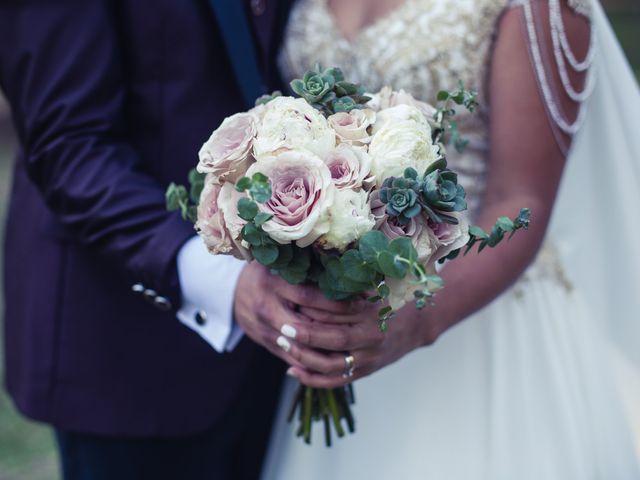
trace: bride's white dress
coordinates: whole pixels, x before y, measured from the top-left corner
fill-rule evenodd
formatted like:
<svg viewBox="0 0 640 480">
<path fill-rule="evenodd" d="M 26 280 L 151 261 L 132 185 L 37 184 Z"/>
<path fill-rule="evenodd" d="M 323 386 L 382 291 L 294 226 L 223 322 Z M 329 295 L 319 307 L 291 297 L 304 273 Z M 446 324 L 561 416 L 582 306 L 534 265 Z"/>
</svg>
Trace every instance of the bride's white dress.
<svg viewBox="0 0 640 480">
<path fill-rule="evenodd" d="M 490 305 L 454 327 L 431 347 L 419 349 L 379 372 L 356 383 L 356 432 L 326 449 L 318 427 L 311 446 L 303 444 L 285 418 L 295 382 L 286 383 L 263 476 L 264 480 L 456 479 L 623 480 L 640 478 L 631 431 L 631 414 L 622 407 L 620 387 L 613 372 L 624 372 L 623 385 L 630 391 L 637 381 L 640 329 L 635 319 L 640 317 L 640 264 L 632 241 L 640 237 L 640 227 L 633 223 L 640 205 L 640 142 L 626 134 L 640 123 L 640 96 L 599 6 L 573 0 L 569 3 L 594 19 L 600 57 L 597 86 L 589 102 L 590 114 L 575 140 L 548 237 L 540 255 L 521 279 Z M 287 77 L 300 76 L 310 65 L 341 66 L 348 78 L 362 82 L 372 91 L 386 85 L 405 89 L 418 98 L 432 100 L 439 89 L 456 87 L 459 79 L 482 92 L 496 25 L 509 0 L 409 0 L 349 41 L 341 35 L 324 0 L 300 0 L 290 19 L 280 60 Z M 489 114 L 485 108 L 478 114 L 460 118 L 464 134 L 472 142 L 462 155 L 449 155 L 470 197 L 480 199 L 484 186 Z M 636 257 L 615 255 L 617 248 Z"/>
</svg>

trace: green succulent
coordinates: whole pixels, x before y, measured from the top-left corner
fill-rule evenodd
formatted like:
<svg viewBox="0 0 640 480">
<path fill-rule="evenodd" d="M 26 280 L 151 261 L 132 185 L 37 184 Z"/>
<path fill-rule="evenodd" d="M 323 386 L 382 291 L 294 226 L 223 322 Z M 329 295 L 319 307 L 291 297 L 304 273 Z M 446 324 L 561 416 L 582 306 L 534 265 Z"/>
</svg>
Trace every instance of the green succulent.
<svg viewBox="0 0 640 480">
<path fill-rule="evenodd" d="M 380 191 L 380 199 L 386 206 L 386 211 L 388 215 L 396 217 L 401 224 L 406 224 L 411 219 L 423 211 L 436 223 L 445 223 L 458 224 L 458 219 L 449 213 L 465 211 L 467 207 L 464 188 L 457 183 L 457 175 L 447 168 L 446 159 L 441 159 L 430 166 L 423 176 L 419 176 L 415 169 L 409 168 L 405 170 L 403 177 L 392 177 L 385 179 Z"/>
<path fill-rule="evenodd" d="M 426 212 L 432 220 L 438 223 L 448 223 L 457 224 L 458 221 L 454 216 L 446 214 L 452 212 L 460 212 L 466 210 L 467 206 L 464 188 L 458 184 L 457 178 L 457 174 L 447 168 L 447 164 L 445 159 L 441 159 L 430 166 L 426 172 L 421 182 L 421 198 L 423 206 Z"/>
<path fill-rule="evenodd" d="M 338 112 L 349 112 L 356 108 L 360 108 L 369 101 L 370 97 L 365 96 L 365 90 L 363 86 L 345 81 L 342 71 L 338 68 L 322 70 L 318 64 L 314 69 L 305 73 L 302 79 L 294 79 L 290 84 L 294 93 L 306 100 L 309 104 L 328 115 Z"/>
<path fill-rule="evenodd" d="M 341 112 L 349 112 L 354 109 L 359 108 L 359 106 L 353 98 L 345 96 L 336 99 L 331 102 L 332 108 L 334 113 Z"/>
<path fill-rule="evenodd" d="M 419 201 L 420 184 L 414 178 L 398 177 L 392 177 L 385 180 L 380 191 L 380 199 L 386 206 L 386 211 L 388 215 L 398 217 L 398 221 L 402 224 L 408 223 L 410 219 L 416 216 L 422 211 L 422 207 Z"/>
<path fill-rule="evenodd" d="M 294 79 L 290 84 L 293 91 L 312 105 L 329 101 L 333 93 L 335 99 L 333 91 L 337 81 L 343 81 L 342 72 L 338 69 L 328 69 L 322 72 L 317 65 L 316 69 L 306 72 L 302 79 Z"/>
<path fill-rule="evenodd" d="M 264 105 L 265 105 L 275 98 L 282 96 L 282 92 L 278 90 L 277 90 L 269 94 L 265 94 L 256 99 L 255 104 L 255 106 Z"/>
</svg>

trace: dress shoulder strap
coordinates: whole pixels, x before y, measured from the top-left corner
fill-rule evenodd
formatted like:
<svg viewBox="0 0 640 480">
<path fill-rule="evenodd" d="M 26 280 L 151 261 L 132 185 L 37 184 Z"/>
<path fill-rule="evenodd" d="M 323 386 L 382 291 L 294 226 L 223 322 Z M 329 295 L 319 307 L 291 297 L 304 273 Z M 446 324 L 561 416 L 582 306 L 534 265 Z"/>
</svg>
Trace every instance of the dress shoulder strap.
<svg viewBox="0 0 640 480">
<path fill-rule="evenodd" d="M 539 0 L 510 0 L 507 8 L 521 8 L 525 25 L 530 55 L 543 99 L 561 149 L 566 152 L 569 147 L 561 132 L 571 137 L 578 132 L 584 121 L 586 112 L 582 105 L 590 96 L 594 88 L 595 80 L 592 67 L 595 54 L 595 36 L 593 30 L 593 21 L 591 25 L 590 44 L 586 55 L 580 60 L 572 48 L 566 32 L 560 0 L 546 0 L 548 7 L 548 18 L 551 41 L 551 48 L 548 47 L 545 39 L 542 16 L 536 13 L 537 7 L 544 8 L 540 5 L 535 5 Z M 581 105 L 577 117 L 571 121 L 562 108 L 559 95 L 566 95 L 573 101 Z M 589 0 L 565 0 L 573 11 L 590 19 L 592 6 Z M 586 79 L 583 87 L 580 91 L 572 85 L 569 70 L 580 73 L 586 73 Z M 558 74 L 561 85 L 556 85 L 552 75 L 554 69 Z"/>
</svg>

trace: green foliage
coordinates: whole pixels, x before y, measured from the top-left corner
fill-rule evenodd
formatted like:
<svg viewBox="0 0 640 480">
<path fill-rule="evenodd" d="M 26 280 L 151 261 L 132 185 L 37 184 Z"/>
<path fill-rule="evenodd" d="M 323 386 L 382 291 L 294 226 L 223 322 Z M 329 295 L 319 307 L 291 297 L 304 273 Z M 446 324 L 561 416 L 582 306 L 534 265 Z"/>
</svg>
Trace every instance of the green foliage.
<svg viewBox="0 0 640 480">
<path fill-rule="evenodd" d="M 257 215 L 259 210 L 256 202 L 247 197 L 241 197 L 238 202 L 238 215 L 244 220 L 249 221 L 253 221 Z"/>
<path fill-rule="evenodd" d="M 261 203 L 266 203 L 271 198 L 272 192 L 271 185 L 268 178 L 263 174 L 257 171 L 251 178 L 245 177 L 240 178 L 236 183 L 236 190 L 240 192 L 248 191 L 250 198 L 256 202 Z"/>
<path fill-rule="evenodd" d="M 264 105 L 265 105 L 275 98 L 282 96 L 282 92 L 278 90 L 276 90 L 270 94 L 266 94 L 259 97 L 255 102 L 255 106 Z"/>
<path fill-rule="evenodd" d="M 166 209 L 169 211 L 179 211 L 184 219 L 194 223 L 197 221 L 197 209 L 202 191 L 204 187 L 204 182 L 206 175 L 199 173 L 196 169 L 192 169 L 187 176 L 190 184 L 189 190 L 183 185 L 179 185 L 173 182 L 170 184 L 165 192 L 165 197 Z"/>
<path fill-rule="evenodd" d="M 469 231 L 470 238 L 464 249 L 464 255 L 470 252 L 473 247 L 478 244 L 478 253 L 487 247 L 494 248 L 502 241 L 507 234 L 509 234 L 508 239 L 511 239 L 518 230 L 524 229 L 528 229 L 530 222 L 530 210 L 524 207 L 515 218 L 502 217 L 498 218 L 490 233 L 485 232 L 480 226 L 470 226 Z M 441 263 L 447 260 L 452 260 L 459 256 L 461 248 L 453 251 L 448 255 L 440 260 Z"/>
<path fill-rule="evenodd" d="M 196 169 L 192 169 L 189 173 L 188 177 L 190 185 L 190 199 L 192 203 L 196 205 L 199 204 L 200 197 L 204 186 L 206 175 L 202 173 L 199 173 Z"/>
<path fill-rule="evenodd" d="M 435 128 L 432 130 L 435 144 L 453 145 L 460 154 L 468 145 L 468 141 L 460 136 L 457 122 L 453 120 L 456 113 L 455 109 L 451 107 L 451 103 L 462 106 L 471 112 L 474 112 L 478 105 L 477 100 L 477 92 L 472 90 L 466 90 L 462 81 L 457 90 L 451 91 L 440 91 L 437 95 L 437 100 L 444 104 L 438 107 L 434 116 Z"/>
<path fill-rule="evenodd" d="M 301 79 L 295 79 L 289 83 L 295 94 L 304 99 L 315 108 L 328 115 L 338 112 L 348 112 L 356 108 L 360 108 L 369 101 L 370 97 L 365 96 L 363 86 L 345 81 L 342 71 L 338 68 L 323 69 L 317 64 L 314 69 L 306 72 Z"/>
</svg>

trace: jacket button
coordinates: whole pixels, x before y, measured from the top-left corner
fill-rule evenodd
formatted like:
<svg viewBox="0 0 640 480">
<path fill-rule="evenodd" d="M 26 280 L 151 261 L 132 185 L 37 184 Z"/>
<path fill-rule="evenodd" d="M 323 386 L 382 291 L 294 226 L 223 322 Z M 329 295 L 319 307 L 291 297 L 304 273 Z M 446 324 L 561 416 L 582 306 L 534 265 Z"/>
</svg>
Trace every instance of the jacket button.
<svg viewBox="0 0 640 480">
<path fill-rule="evenodd" d="M 145 288 L 141 283 L 135 283 L 131 288 L 132 292 L 136 293 L 137 294 L 141 294 L 144 292 Z"/>
<path fill-rule="evenodd" d="M 155 290 L 151 289 L 145 289 L 143 292 L 143 297 L 144 295 L 145 299 L 152 302 L 155 301 L 155 300 L 157 296 L 157 292 Z"/>
<path fill-rule="evenodd" d="M 250 4 L 252 12 L 255 16 L 260 16 L 265 12 L 266 8 L 266 0 L 251 0 Z"/>
<path fill-rule="evenodd" d="M 205 325 L 207 321 L 207 317 L 206 312 L 205 312 L 201 310 L 195 314 L 195 321 L 199 326 L 203 326 Z"/>
<path fill-rule="evenodd" d="M 154 300 L 154 303 L 157 308 L 163 311 L 167 311 L 171 310 L 172 306 L 171 302 L 166 298 L 161 296 L 157 296 Z"/>
</svg>

